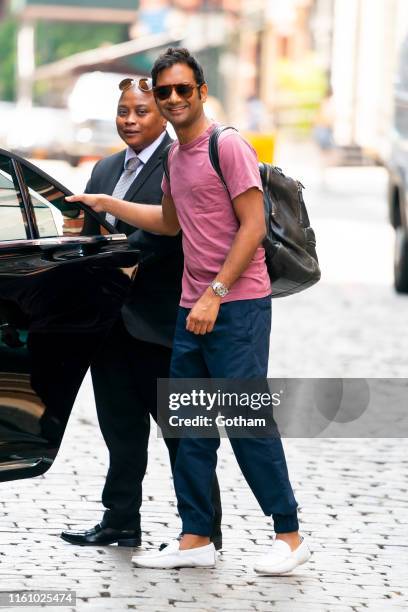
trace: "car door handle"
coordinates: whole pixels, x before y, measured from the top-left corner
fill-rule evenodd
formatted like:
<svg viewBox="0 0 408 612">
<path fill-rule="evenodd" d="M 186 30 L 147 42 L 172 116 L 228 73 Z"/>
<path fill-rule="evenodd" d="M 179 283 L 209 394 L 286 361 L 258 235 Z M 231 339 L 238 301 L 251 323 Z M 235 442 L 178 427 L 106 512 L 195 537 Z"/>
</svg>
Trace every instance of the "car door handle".
<svg viewBox="0 0 408 612">
<path fill-rule="evenodd" d="M 35 459 L 24 459 L 13 461 L 4 462 L 0 463 L 0 471 L 13 470 L 20 470 L 26 468 L 34 468 L 43 462 L 43 458 L 39 458 Z"/>
<path fill-rule="evenodd" d="M 70 247 L 69 249 L 65 248 L 61 249 L 58 248 L 53 250 L 52 253 L 47 253 L 46 261 L 52 261 L 60 263 L 65 262 L 73 261 L 81 259 L 90 257 L 100 259 L 108 257 L 112 255 L 112 251 L 108 251 L 100 252 L 86 248 L 85 249 L 82 245 L 74 248 Z"/>
<path fill-rule="evenodd" d="M 55 245 L 45 248 L 42 252 L 42 259 L 48 262 L 59 263 L 79 262 L 86 259 L 96 263 L 101 260 L 109 259 L 113 261 L 114 265 L 124 267 L 136 265 L 140 251 L 137 249 L 129 248 L 129 245 L 101 242 L 99 243 L 71 244 Z"/>
<path fill-rule="evenodd" d="M 84 258 L 91 255 L 105 255 L 106 251 L 101 253 L 101 244 L 74 244 L 66 243 L 64 244 L 48 246 L 42 249 L 42 259 L 48 261 L 61 262 L 65 262 Z"/>
</svg>

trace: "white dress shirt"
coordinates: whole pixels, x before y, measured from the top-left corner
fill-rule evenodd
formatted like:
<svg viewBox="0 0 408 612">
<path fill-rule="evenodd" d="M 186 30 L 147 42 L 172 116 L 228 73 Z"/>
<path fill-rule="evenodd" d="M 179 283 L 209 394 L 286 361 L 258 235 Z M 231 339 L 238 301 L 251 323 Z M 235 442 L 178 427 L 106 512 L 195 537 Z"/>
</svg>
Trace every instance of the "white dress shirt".
<svg viewBox="0 0 408 612">
<path fill-rule="evenodd" d="M 136 178 L 139 173 L 161 143 L 166 135 L 166 130 L 164 130 L 157 139 L 156 138 L 153 142 L 137 154 L 132 148 L 128 146 L 126 150 L 125 158 L 124 163 L 124 170 L 126 167 L 127 161 L 137 156 L 141 163 L 136 167 L 134 178 Z"/>
</svg>

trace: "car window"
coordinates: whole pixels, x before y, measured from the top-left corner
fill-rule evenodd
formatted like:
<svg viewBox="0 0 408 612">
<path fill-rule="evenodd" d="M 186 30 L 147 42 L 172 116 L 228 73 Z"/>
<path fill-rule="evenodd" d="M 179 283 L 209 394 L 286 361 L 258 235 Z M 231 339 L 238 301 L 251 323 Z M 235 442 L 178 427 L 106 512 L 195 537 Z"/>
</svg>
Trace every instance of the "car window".
<svg viewBox="0 0 408 612">
<path fill-rule="evenodd" d="M 0 241 L 13 240 L 23 240 L 27 239 L 26 227 L 24 209 L 19 192 L 15 187 L 13 180 L 13 172 L 10 159 L 0 154 Z"/>
<path fill-rule="evenodd" d="M 83 229 L 85 217 L 85 213 L 78 205 L 66 202 L 65 197 L 66 194 L 55 184 L 32 169 L 28 166 L 22 164 L 22 172 L 30 195 L 39 232 L 40 238 L 60 236 L 75 236 L 83 233 Z"/>
</svg>

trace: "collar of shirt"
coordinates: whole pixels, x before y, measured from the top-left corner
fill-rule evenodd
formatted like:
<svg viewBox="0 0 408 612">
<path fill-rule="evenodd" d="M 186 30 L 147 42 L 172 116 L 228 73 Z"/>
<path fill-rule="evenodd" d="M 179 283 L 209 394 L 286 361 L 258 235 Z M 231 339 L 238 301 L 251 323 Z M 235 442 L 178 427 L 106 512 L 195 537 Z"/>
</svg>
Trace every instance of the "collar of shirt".
<svg viewBox="0 0 408 612">
<path fill-rule="evenodd" d="M 153 141 L 153 142 L 137 154 L 133 149 L 128 146 L 126 150 L 125 158 L 124 163 L 124 168 L 126 168 L 127 162 L 132 158 L 138 157 L 142 164 L 146 164 L 149 159 L 163 140 L 166 134 L 166 130 L 164 130 L 157 139 Z"/>
</svg>

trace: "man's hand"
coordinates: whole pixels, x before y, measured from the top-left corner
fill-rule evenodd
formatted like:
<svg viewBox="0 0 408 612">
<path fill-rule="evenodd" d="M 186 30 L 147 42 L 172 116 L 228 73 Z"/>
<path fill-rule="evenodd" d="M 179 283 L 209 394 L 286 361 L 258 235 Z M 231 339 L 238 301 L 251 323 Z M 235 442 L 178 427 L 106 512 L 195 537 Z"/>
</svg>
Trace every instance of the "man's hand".
<svg viewBox="0 0 408 612">
<path fill-rule="evenodd" d="M 77 194 L 79 195 L 67 196 L 65 199 L 69 202 L 81 202 L 87 205 L 91 208 L 98 213 L 102 212 L 107 211 L 106 205 L 109 207 L 109 201 L 112 197 L 105 194 Z"/>
<path fill-rule="evenodd" d="M 221 298 L 215 295 L 211 287 L 210 286 L 192 308 L 186 320 L 186 329 L 198 335 L 199 334 L 203 335 L 212 331 L 214 327 L 218 314 L 221 302 Z"/>
</svg>

